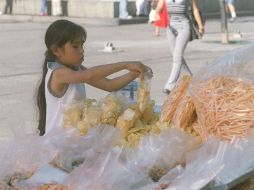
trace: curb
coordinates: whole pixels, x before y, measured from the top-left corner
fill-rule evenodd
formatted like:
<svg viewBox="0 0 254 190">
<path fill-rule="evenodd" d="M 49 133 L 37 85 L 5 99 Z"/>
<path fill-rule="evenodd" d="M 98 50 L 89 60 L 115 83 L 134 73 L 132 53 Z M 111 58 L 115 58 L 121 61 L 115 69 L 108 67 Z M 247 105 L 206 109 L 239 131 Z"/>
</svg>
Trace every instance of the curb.
<svg viewBox="0 0 254 190">
<path fill-rule="evenodd" d="M 141 24 L 146 23 L 148 22 L 148 18 L 144 17 L 136 17 L 129 19 L 109 18 L 91 18 L 73 17 L 53 16 L 48 16 L 30 15 L 0 15 L 0 21 L 1 23 L 8 22 L 6 23 L 17 22 L 33 22 L 50 23 L 56 20 L 62 19 L 66 19 L 75 22 L 82 24 L 105 26 L 128 25 L 126 24 Z"/>
</svg>

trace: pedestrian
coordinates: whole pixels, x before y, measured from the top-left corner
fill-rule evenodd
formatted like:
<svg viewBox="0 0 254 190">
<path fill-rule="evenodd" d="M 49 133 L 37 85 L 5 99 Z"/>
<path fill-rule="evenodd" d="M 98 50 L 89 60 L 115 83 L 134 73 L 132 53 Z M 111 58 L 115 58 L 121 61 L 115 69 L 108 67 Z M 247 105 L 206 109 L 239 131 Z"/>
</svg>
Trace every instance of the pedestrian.
<svg viewBox="0 0 254 190">
<path fill-rule="evenodd" d="M 4 14 L 12 14 L 13 4 L 13 0 L 6 0 L 5 11 L 4 9 Z"/>
<path fill-rule="evenodd" d="M 68 0 L 61 0 L 62 16 L 68 16 Z"/>
<path fill-rule="evenodd" d="M 81 65 L 84 58 L 84 51 L 83 46 L 87 36 L 84 28 L 68 20 L 57 20 L 48 27 L 45 37 L 45 42 L 47 49 L 45 55 L 45 59 L 43 67 L 42 76 L 37 94 L 37 103 L 39 110 L 39 121 L 38 128 L 40 132 L 40 136 L 46 134 L 54 128 L 63 126 L 63 121 L 64 107 L 70 103 L 86 98 L 85 83 L 100 89 L 111 92 L 112 91 L 116 91 L 122 88 L 139 76 L 143 76 L 144 72 L 152 70 L 138 61 L 129 61 L 114 63 L 87 68 Z M 108 79 L 107 76 L 126 69 L 128 72 L 115 78 Z"/>
<path fill-rule="evenodd" d="M 167 28 L 169 24 L 169 20 L 165 0 L 161 11 L 159 17 L 159 19 L 154 21 L 153 24 L 155 27 L 155 36 L 160 36 L 160 28 Z M 158 3 L 158 0 L 152 0 L 151 3 L 151 11 L 155 10 Z"/>
<path fill-rule="evenodd" d="M 145 16 L 148 16 L 148 0 L 136 0 L 136 16 L 143 16 L 141 17 Z"/>
<path fill-rule="evenodd" d="M 170 25 L 167 30 L 167 36 L 169 43 L 170 48 L 173 58 L 173 60 L 171 72 L 167 82 L 166 83 L 163 90 L 164 93 L 169 94 L 175 86 L 178 79 L 183 68 L 192 76 L 192 73 L 185 60 L 183 56 L 186 47 L 190 39 L 190 32 L 191 34 L 190 26 L 190 22 L 188 16 L 189 6 L 192 6 L 193 13 L 196 21 L 197 21 L 200 34 L 202 35 L 204 32 L 204 28 L 199 11 L 196 4 L 196 0 L 166 0 L 167 10 L 169 15 L 170 21 Z M 159 15 L 163 8 L 164 0 L 159 0 L 156 10 L 157 18 L 159 18 Z"/>
<path fill-rule="evenodd" d="M 50 16 L 52 15 L 52 1 L 50 0 L 46 0 L 46 5 L 47 15 Z"/>
<path fill-rule="evenodd" d="M 46 16 L 47 14 L 47 9 L 46 0 L 41 0 L 41 14 L 42 16 Z"/>
<path fill-rule="evenodd" d="M 230 14 L 231 16 L 230 21 L 233 22 L 234 22 L 237 16 L 236 15 L 235 7 L 234 4 L 234 0 L 225 0 L 226 4 L 227 10 Z"/>
<path fill-rule="evenodd" d="M 52 15 L 54 16 L 58 16 L 62 15 L 61 4 L 61 0 L 51 0 L 52 6 Z"/>
<path fill-rule="evenodd" d="M 133 16 L 129 15 L 128 10 L 128 0 L 119 0 L 119 18 L 122 19 L 131 19 L 132 17 Z"/>
</svg>

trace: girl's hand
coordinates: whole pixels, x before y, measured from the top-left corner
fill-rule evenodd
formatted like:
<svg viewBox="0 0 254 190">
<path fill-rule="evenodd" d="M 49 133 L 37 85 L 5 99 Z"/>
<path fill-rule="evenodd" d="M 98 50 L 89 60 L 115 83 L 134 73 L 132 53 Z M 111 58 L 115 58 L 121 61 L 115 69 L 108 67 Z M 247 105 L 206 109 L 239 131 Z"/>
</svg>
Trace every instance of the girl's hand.
<svg viewBox="0 0 254 190">
<path fill-rule="evenodd" d="M 136 73 L 142 77 L 140 78 L 143 78 L 145 73 L 149 73 L 151 76 L 152 78 L 152 69 L 149 67 L 145 65 L 138 61 L 134 61 L 136 62 L 132 62 L 128 64 L 127 65 L 127 70 L 131 71 L 132 72 Z"/>
</svg>

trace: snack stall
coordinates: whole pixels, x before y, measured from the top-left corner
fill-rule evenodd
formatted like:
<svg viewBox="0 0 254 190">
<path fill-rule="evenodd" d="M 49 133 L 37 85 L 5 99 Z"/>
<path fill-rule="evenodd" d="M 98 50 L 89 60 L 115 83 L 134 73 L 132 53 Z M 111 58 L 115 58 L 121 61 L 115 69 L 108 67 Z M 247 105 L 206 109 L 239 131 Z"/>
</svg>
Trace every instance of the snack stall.
<svg viewBox="0 0 254 190">
<path fill-rule="evenodd" d="M 71 105 L 67 105 L 64 114 L 64 126 L 55 130 L 40 138 L 37 134 L 24 134 L 19 130 L 13 139 L 3 140 L 0 144 L 1 155 L 0 160 L 2 164 L 0 171 L 0 190 L 7 190 L 48 190 L 52 189 L 69 190 L 164 190 L 218 190 L 233 189 L 249 190 L 254 189 L 254 72 L 254 46 L 248 46 L 234 51 L 201 69 L 195 76 L 182 76 L 161 107 L 155 104 L 150 95 L 150 83 L 151 77 L 148 72 L 144 78 L 132 83 L 120 92 L 110 94 L 98 101 L 90 99 L 75 102 Z M 131 93 L 131 99 L 126 98 L 122 93 Z"/>
</svg>

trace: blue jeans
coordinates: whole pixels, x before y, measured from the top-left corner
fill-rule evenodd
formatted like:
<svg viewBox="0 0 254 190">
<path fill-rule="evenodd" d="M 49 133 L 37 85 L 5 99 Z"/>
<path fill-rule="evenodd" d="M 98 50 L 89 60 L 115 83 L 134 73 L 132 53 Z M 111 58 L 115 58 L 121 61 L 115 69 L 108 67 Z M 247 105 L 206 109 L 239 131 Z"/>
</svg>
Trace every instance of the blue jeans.
<svg viewBox="0 0 254 190">
<path fill-rule="evenodd" d="M 41 0 L 41 13 L 42 15 L 46 14 L 46 0 Z"/>
<path fill-rule="evenodd" d="M 128 13 L 127 8 L 128 0 L 119 0 L 119 17 L 122 18 L 127 18 L 128 17 Z"/>
</svg>

